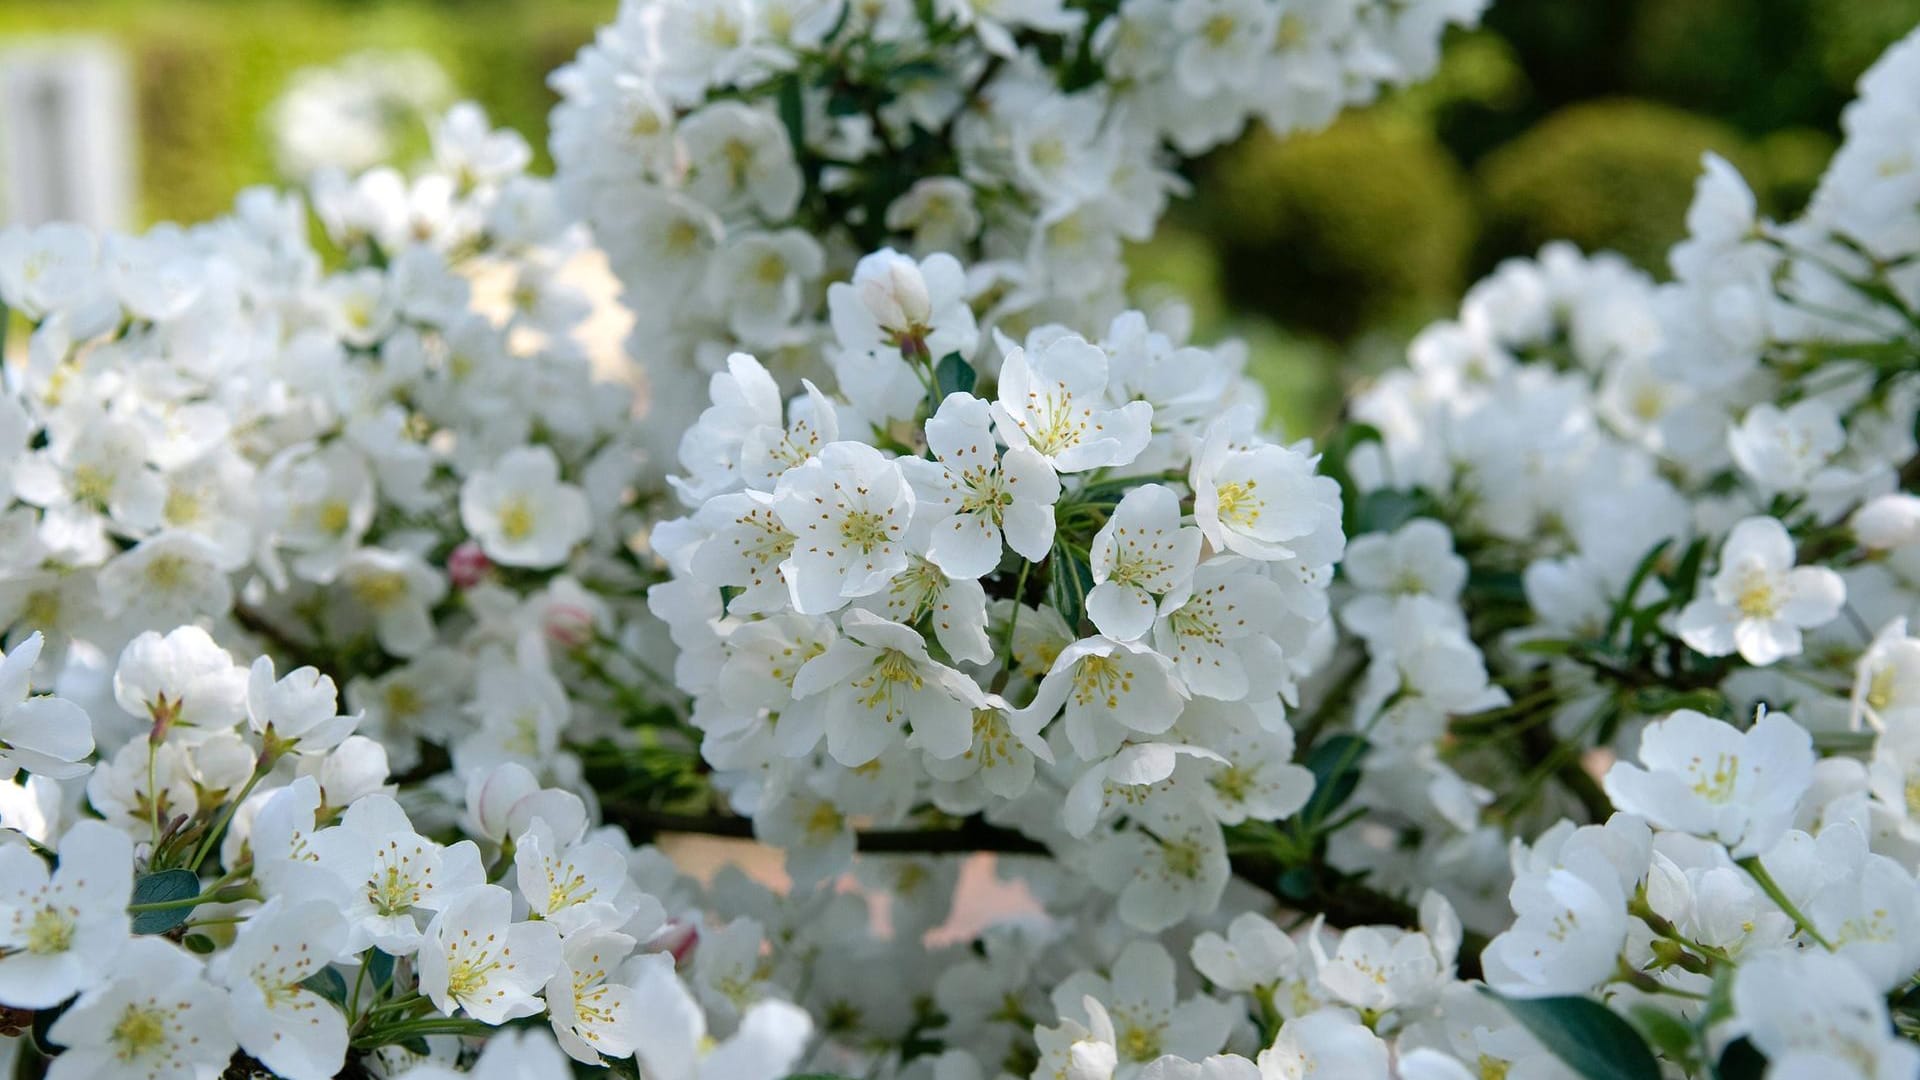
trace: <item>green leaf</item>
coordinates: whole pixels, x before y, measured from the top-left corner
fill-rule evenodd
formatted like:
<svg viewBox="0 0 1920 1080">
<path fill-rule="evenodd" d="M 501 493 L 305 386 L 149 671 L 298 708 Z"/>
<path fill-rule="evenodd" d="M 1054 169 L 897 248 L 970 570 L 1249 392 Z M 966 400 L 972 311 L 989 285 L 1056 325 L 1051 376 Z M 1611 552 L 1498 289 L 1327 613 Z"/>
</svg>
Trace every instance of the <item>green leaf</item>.
<svg viewBox="0 0 1920 1080">
<path fill-rule="evenodd" d="M 1617 598 L 1610 615 L 1605 636 L 1610 641 L 1626 621 L 1633 609 L 1634 600 L 1647 578 L 1653 571 L 1661 558 L 1672 545 L 1672 539 L 1662 540 L 1646 552 L 1631 575 L 1622 594 Z"/>
<path fill-rule="evenodd" d="M 1313 747 L 1304 764 L 1314 774 L 1315 786 L 1311 796 L 1299 815 L 1301 821 L 1311 828 L 1326 820 L 1353 794 L 1361 779 L 1361 765 L 1371 748 L 1363 737 L 1348 732 L 1328 736 Z"/>
<path fill-rule="evenodd" d="M 1732 715 L 1730 703 L 1723 693 L 1713 688 L 1678 691 L 1660 687 L 1647 687 L 1634 692 L 1634 707 L 1636 711 L 1650 715 L 1660 715 L 1686 709 L 1725 719 Z"/>
<path fill-rule="evenodd" d="M 1664 579 L 1670 593 L 1669 604 L 1673 607 L 1681 607 L 1692 598 L 1698 587 L 1699 577 L 1707 549 L 1707 539 L 1701 538 L 1694 540 L 1683 554 L 1672 574 Z"/>
<path fill-rule="evenodd" d="M 805 146 L 804 108 L 801 85 L 797 76 L 789 75 L 781 81 L 777 96 L 778 115 L 786 129 L 796 158 L 804 158 Z"/>
<path fill-rule="evenodd" d="M 1358 532 L 1392 532 L 1413 519 L 1430 513 L 1430 499 L 1423 492 L 1380 489 L 1361 495 L 1355 513 L 1355 522 Z"/>
<path fill-rule="evenodd" d="M 201 888 L 198 876 L 193 871 L 178 868 L 145 875 L 136 881 L 132 893 L 131 904 L 140 905 L 184 901 L 199 895 Z M 178 906 L 155 910 L 133 912 L 132 929 L 136 934 L 160 934 L 176 928 L 188 919 L 195 905 L 182 903 Z"/>
<path fill-rule="evenodd" d="M 953 393 L 972 393 L 977 381 L 977 372 L 956 352 L 948 354 L 938 362 L 935 372 L 937 389 L 940 401 Z"/>
<path fill-rule="evenodd" d="M 1093 588 L 1091 568 L 1062 545 L 1056 543 L 1048 560 L 1050 574 L 1048 586 L 1050 603 L 1055 607 L 1069 628 L 1076 633 L 1084 613 L 1085 597 Z"/>
<path fill-rule="evenodd" d="M 374 988 L 384 988 L 392 982 L 394 972 L 395 958 L 391 955 L 376 949 L 367 963 L 368 976 Z"/>
<path fill-rule="evenodd" d="M 1739 1038 L 1727 1046 L 1714 1070 L 1714 1076 L 1719 1080 L 1761 1080 L 1767 1069 L 1767 1059 L 1745 1038 Z"/>
<path fill-rule="evenodd" d="M 182 939 L 182 943 L 189 951 L 199 955 L 208 955 L 215 951 L 216 945 L 212 938 L 204 934 L 189 934 Z"/>
<path fill-rule="evenodd" d="M 303 987 L 316 993 L 344 1009 L 348 994 L 348 989 L 344 979 L 335 968 L 328 966 L 317 971 L 300 983 Z"/>
<path fill-rule="evenodd" d="M 1670 1061 L 1685 1062 L 1692 1060 L 1695 1050 L 1696 1039 L 1692 1028 L 1673 1014 L 1652 1005 L 1637 1004 L 1629 1007 L 1629 1013 L 1636 1028 L 1645 1035 L 1649 1043 Z"/>
<path fill-rule="evenodd" d="M 1294 867 L 1282 872 L 1277 881 L 1277 886 L 1283 895 L 1293 900 L 1305 900 L 1313 895 L 1315 881 L 1313 871 L 1306 867 Z"/>
<path fill-rule="evenodd" d="M 1570 640 L 1554 639 L 1538 639 L 1518 643 L 1512 647 L 1515 652 L 1532 655 L 1563 656 L 1568 655 L 1576 649 L 1579 643 Z"/>
<path fill-rule="evenodd" d="M 1658 1063 L 1643 1037 L 1623 1018 L 1597 1002 L 1583 997 L 1556 997 L 1529 999 L 1507 997 L 1490 990 L 1483 991 L 1502 1002 L 1508 1012 L 1565 1065 L 1585 1080 L 1662 1080 Z"/>
</svg>

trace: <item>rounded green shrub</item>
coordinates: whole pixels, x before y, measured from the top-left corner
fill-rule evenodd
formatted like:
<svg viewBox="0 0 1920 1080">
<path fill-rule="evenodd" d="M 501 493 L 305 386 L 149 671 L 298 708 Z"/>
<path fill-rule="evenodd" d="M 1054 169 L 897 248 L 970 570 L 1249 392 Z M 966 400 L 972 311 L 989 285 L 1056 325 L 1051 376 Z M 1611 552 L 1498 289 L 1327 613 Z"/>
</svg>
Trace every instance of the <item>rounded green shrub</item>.
<svg viewBox="0 0 1920 1080">
<path fill-rule="evenodd" d="M 1346 339 L 1366 327 L 1409 314 L 1422 314 L 1456 296 L 1463 284 L 1474 228 L 1472 198 L 1462 170 L 1427 127 L 1372 113 L 1350 114 L 1325 132 L 1277 139 L 1260 130 L 1214 159 L 1193 202 L 1204 216 L 1204 228 L 1221 252 L 1224 290 L 1235 306 L 1264 313 L 1289 326 Z"/>
<path fill-rule="evenodd" d="M 1666 249 L 1685 234 L 1685 215 L 1705 151 L 1719 153 L 1751 176 L 1755 169 L 1740 135 L 1719 122 L 1651 102 L 1617 99 L 1570 106 L 1557 112 L 1483 160 L 1476 175 L 1485 221 L 1478 261 L 1484 266 L 1510 255 L 1529 254 L 1551 239 L 1569 239 L 1586 250 L 1613 249 L 1654 271 L 1664 269 Z"/>
</svg>

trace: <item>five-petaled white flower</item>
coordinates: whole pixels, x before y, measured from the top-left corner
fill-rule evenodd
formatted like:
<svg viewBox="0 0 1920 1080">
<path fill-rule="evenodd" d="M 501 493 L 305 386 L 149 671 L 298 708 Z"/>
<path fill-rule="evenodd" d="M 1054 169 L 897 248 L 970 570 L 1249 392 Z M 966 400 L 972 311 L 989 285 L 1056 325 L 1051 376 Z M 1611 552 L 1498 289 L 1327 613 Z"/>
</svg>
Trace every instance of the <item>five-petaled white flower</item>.
<svg viewBox="0 0 1920 1080">
<path fill-rule="evenodd" d="M 131 932 L 127 909 L 132 887 L 133 845 L 125 833 L 99 821 L 77 822 L 61 841 L 59 866 L 50 874 L 45 863 L 22 843 L 0 847 L 0 1000 L 18 1008 L 46 1008 L 105 980 Z"/>
<path fill-rule="evenodd" d="M 1813 783 L 1815 754 L 1809 734 L 1784 713 L 1763 710 L 1745 732 L 1728 723 L 1691 710 L 1680 710 L 1642 730 L 1637 765 L 1617 761 L 1604 777 L 1604 787 L 1618 810 L 1639 815 L 1658 826 L 1717 840 L 1729 846 L 1736 858 L 1764 853 L 1791 827 L 1801 798 Z"/>
<path fill-rule="evenodd" d="M 67 699 L 49 696 L 29 696 L 31 673 L 41 653 L 44 639 L 37 631 L 0 659 L 0 780 L 12 778 L 20 769 L 51 779 L 68 779 L 84 775 L 90 768 L 81 761 L 95 749 L 91 721 L 85 710 Z"/>
<path fill-rule="evenodd" d="M 926 425 L 927 444 L 937 459 L 902 458 L 899 463 L 914 487 L 918 512 L 932 529 L 926 557 L 953 578 L 974 579 L 992 572 L 1001 559 L 1003 542 L 1025 559 L 1036 563 L 1046 556 L 1055 536 L 1053 506 L 1060 496 L 1060 483 L 1046 460 L 1030 447 L 1013 447 L 1000 455 L 991 426 L 991 405 L 967 393 L 950 393 Z"/>
<path fill-rule="evenodd" d="M 212 1078 L 225 1068 L 237 1044 L 227 1018 L 227 996 L 203 979 L 200 960 L 159 936 L 142 936 L 127 943 L 114 963 L 112 980 L 88 992 L 55 1021 L 49 1032 L 50 1040 L 67 1048 L 49 1066 L 48 1080 L 153 1080 L 157 1078 Z"/>
<path fill-rule="evenodd" d="M 255 911 L 241 926 L 231 948 L 216 957 L 210 974 L 229 989 L 231 1026 L 243 1050 L 279 1075 L 294 1080 L 325 1080 L 336 1075 L 344 1064 L 348 1038 L 346 1018 L 337 1006 L 302 983 L 345 953 L 349 927 L 334 904 L 321 898 L 297 902 L 277 897 Z"/>
<path fill-rule="evenodd" d="M 1166 485 L 1149 484 L 1127 492 L 1091 542 L 1091 569 L 1095 585 L 1086 598 L 1086 613 L 1103 635 L 1128 642 L 1142 637 L 1152 628 L 1156 615 L 1178 608 L 1188 597 L 1201 548 L 1201 531 L 1181 524 L 1180 498 Z"/>
<path fill-rule="evenodd" d="M 936 758 L 951 758 L 965 753 L 972 744 L 974 709 L 986 706 L 986 696 L 968 676 L 930 658 L 920 633 L 859 608 L 848 612 L 842 622 L 843 636 L 800 669 L 793 682 L 794 695 L 803 699 L 822 692 L 831 695 L 824 719 L 829 753 L 844 766 L 855 767 L 868 763 L 911 733 L 913 743 Z"/>
<path fill-rule="evenodd" d="M 1762 667 L 1802 652 L 1802 630 L 1823 625 L 1837 616 L 1845 600 L 1845 584 L 1836 572 L 1821 566 L 1797 567 L 1793 537 L 1778 520 L 1768 517 L 1751 517 L 1736 523 L 1721 549 L 1719 567 L 1705 594 L 1693 599 L 1678 615 L 1678 636 L 1694 650 L 1708 656 L 1724 656 L 1737 652 L 1749 663 Z"/>
<path fill-rule="evenodd" d="M 1259 559 L 1299 558 L 1312 565 L 1327 564 L 1340 556 L 1342 503 L 1339 485 L 1332 478 L 1316 474 L 1318 458 L 1301 447 L 1263 443 L 1246 449 L 1232 444 L 1233 421 L 1225 419 L 1213 423 L 1201 448 L 1196 452 L 1190 472 L 1196 524 L 1216 551 L 1229 551 Z"/>
<path fill-rule="evenodd" d="M 592 531 L 592 513 L 586 492 L 561 480 L 559 462 L 552 450 L 542 445 L 509 450 L 490 467 L 470 474 L 460 490 L 459 507 L 462 525 L 480 542 L 483 551 L 492 560 L 506 566 L 541 568 L 559 565 Z"/>
<path fill-rule="evenodd" d="M 538 994 L 563 961 L 558 933 L 549 922 L 512 922 L 513 897 L 506 889 L 481 883 L 459 893 L 428 927 L 417 960 L 420 991 L 450 1017 L 458 1011 L 493 1025 L 541 1011 Z"/>
<path fill-rule="evenodd" d="M 822 614 L 839 609 L 850 599 L 875 593 L 907 566 L 906 535 L 915 504 L 914 494 L 897 463 L 866 444 L 838 441 L 823 447 L 818 455 L 784 475 L 776 486 L 773 507 L 781 522 L 795 537 L 791 555 L 781 566 L 795 609 L 804 614 Z"/>
<path fill-rule="evenodd" d="M 1013 348 L 1003 360 L 994 412 L 1001 433 L 1014 448 L 1031 447 L 1063 474 L 1124 465 L 1139 457 L 1151 438 L 1152 405 L 1136 400 L 1117 408 L 1106 408 L 1110 364 L 1105 351 L 1076 335 L 1067 334 L 1030 348 Z"/>
</svg>

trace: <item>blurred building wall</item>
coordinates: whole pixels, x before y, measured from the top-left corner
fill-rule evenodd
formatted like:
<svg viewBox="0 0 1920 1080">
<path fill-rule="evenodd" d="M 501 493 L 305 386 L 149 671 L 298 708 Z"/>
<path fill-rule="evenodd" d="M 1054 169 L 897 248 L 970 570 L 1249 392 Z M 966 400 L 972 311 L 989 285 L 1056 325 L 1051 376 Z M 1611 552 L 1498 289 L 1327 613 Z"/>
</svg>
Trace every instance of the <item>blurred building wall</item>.
<svg viewBox="0 0 1920 1080">
<path fill-rule="evenodd" d="M 0 222 L 34 224 L 61 219 L 101 229 L 121 229 L 131 225 L 135 193 L 133 112 L 126 61 L 120 51 L 104 40 L 85 38 L 54 38 L 23 41 L 0 49 Z"/>
</svg>

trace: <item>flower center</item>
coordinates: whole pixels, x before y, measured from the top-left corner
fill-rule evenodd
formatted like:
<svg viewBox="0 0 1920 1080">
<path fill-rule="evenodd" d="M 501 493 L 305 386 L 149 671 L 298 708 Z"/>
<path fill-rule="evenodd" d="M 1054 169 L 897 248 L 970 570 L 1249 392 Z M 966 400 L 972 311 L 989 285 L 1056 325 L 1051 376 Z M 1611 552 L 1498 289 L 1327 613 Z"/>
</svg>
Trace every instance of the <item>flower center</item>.
<svg viewBox="0 0 1920 1080">
<path fill-rule="evenodd" d="M 533 532 L 535 521 L 533 513 L 525 498 L 515 498 L 510 500 L 501 507 L 499 514 L 499 526 L 502 534 L 507 540 L 517 542 L 527 539 Z"/>
<path fill-rule="evenodd" d="M 1746 577 L 1737 595 L 1736 606 L 1743 616 L 1752 619 L 1771 619 L 1780 605 L 1769 575 L 1755 571 Z"/>
<path fill-rule="evenodd" d="M 319 507 L 316 517 L 319 527 L 323 532 L 336 535 L 344 533 L 350 525 L 351 513 L 349 506 L 342 500 L 332 499 L 325 502 Z"/>
<path fill-rule="evenodd" d="M 145 575 L 147 582 L 155 588 L 162 591 L 178 589 L 188 577 L 186 560 L 176 555 L 165 554 L 157 556 L 149 562 Z"/>
<path fill-rule="evenodd" d="M 1251 527 L 1257 523 L 1264 507 L 1264 500 L 1255 496 L 1254 491 L 1258 481 L 1248 480 L 1220 484 L 1217 489 L 1218 512 L 1221 519 L 1243 527 Z"/>
<path fill-rule="evenodd" d="M 1716 755 L 1713 768 L 1710 772 L 1697 773 L 1698 778 L 1692 787 L 1693 792 L 1715 803 L 1725 803 L 1733 794 L 1739 763 L 1738 755 L 1722 754 Z M 1699 766 L 1699 759 L 1695 759 L 1695 766 Z"/>
<path fill-rule="evenodd" d="M 1075 669 L 1073 683 L 1076 703 L 1080 705 L 1099 704 L 1110 710 L 1117 709 L 1121 695 L 1131 692 L 1131 672 L 1109 656 L 1087 656 Z"/>
<path fill-rule="evenodd" d="M 120 1061 L 129 1061 L 164 1049 L 169 1042 L 167 1021 L 164 1011 L 151 1005 L 145 1007 L 129 1003 L 112 1030 L 110 1037 Z"/>
<path fill-rule="evenodd" d="M 406 597 L 408 590 L 405 576 L 397 571 L 378 571 L 356 577 L 352 585 L 352 591 L 363 605 L 376 611 L 383 611 L 395 605 Z"/>
<path fill-rule="evenodd" d="M 1119 1037 L 1117 1049 L 1126 1060 L 1134 1062 L 1147 1062 L 1159 1057 L 1161 1052 L 1161 1042 L 1158 1032 L 1137 1026 L 1130 1028 Z"/>
<path fill-rule="evenodd" d="M 1173 841 L 1165 844 L 1163 848 L 1163 859 L 1165 868 L 1170 876 L 1191 881 L 1199 878 L 1203 862 L 1202 853 L 1196 844 L 1185 841 Z"/>
<path fill-rule="evenodd" d="M 74 930 L 71 914 L 49 906 L 37 911 L 27 933 L 28 952 L 39 955 L 46 955 L 66 952 L 71 946 Z"/>
<path fill-rule="evenodd" d="M 866 555 L 889 542 L 892 534 L 885 517 L 879 513 L 863 510 L 856 510 L 848 513 L 841 522 L 841 534 L 845 543 Z"/>
</svg>

